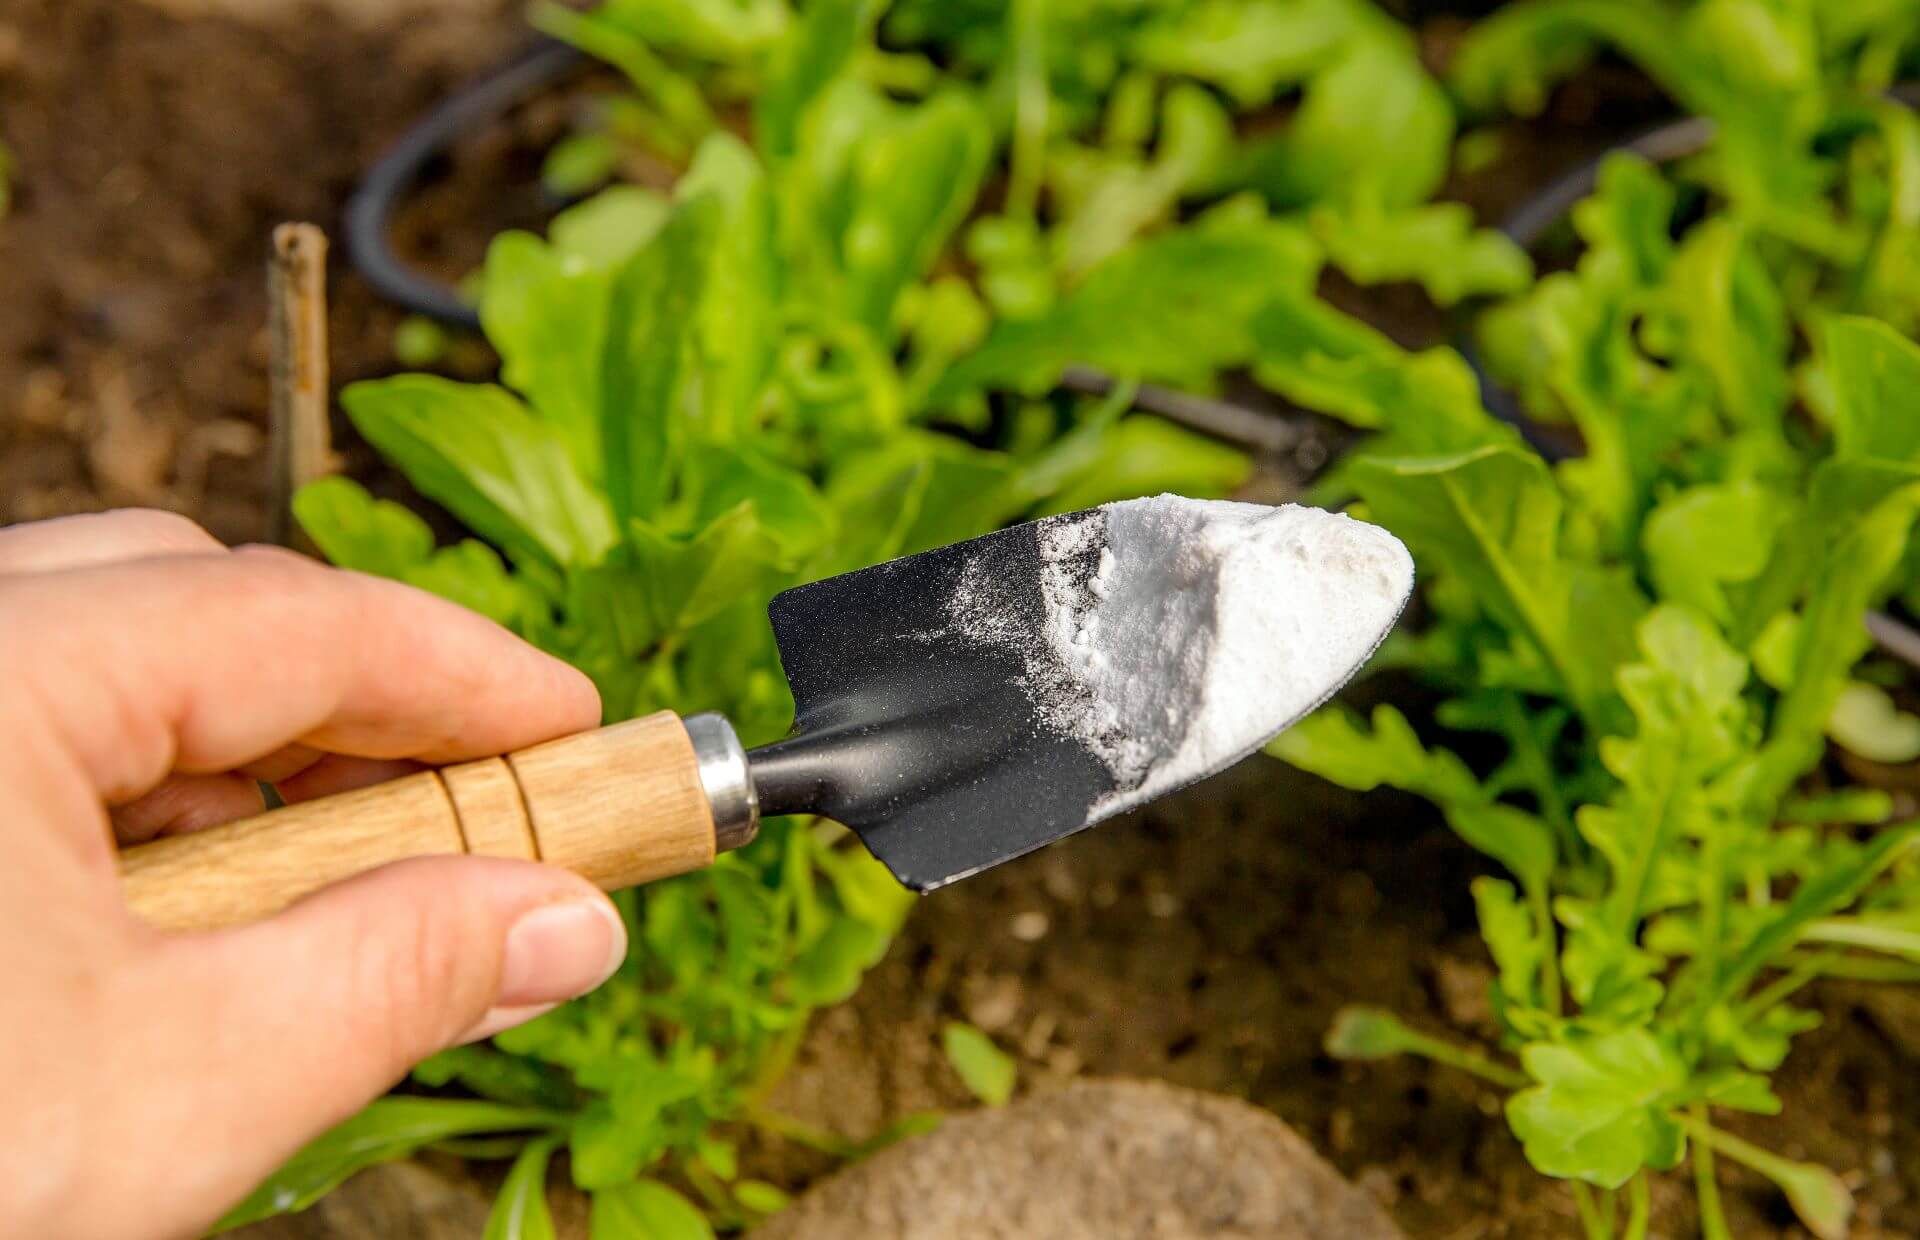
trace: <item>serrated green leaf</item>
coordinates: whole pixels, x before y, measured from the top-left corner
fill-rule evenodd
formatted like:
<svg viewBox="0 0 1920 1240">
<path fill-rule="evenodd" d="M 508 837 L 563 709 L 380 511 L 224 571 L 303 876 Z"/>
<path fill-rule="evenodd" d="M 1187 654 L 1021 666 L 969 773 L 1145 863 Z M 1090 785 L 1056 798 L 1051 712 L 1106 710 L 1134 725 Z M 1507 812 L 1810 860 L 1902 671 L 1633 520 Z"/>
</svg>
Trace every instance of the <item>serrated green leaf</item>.
<svg viewBox="0 0 1920 1240">
<path fill-rule="evenodd" d="M 1561 1044 L 1541 1042 L 1526 1046 L 1520 1054 L 1528 1076 L 1537 1083 L 1513 1096 L 1506 1105 L 1507 1117 L 1531 1164 L 1544 1174 L 1581 1180 L 1606 1188 L 1617 1188 L 1645 1168 L 1668 1169 L 1684 1154 L 1685 1134 L 1664 1112 L 1667 1101 L 1685 1088 L 1687 1067 L 1674 1051 L 1645 1030 L 1631 1029 Z"/>
</svg>

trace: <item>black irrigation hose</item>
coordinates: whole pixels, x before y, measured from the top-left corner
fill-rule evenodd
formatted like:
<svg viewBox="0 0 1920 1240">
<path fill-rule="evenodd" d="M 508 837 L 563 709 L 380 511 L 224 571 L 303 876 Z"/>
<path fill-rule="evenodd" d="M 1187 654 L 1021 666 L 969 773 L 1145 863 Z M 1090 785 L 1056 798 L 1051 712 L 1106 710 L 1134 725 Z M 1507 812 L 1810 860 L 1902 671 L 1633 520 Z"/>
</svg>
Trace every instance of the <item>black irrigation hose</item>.
<svg viewBox="0 0 1920 1240">
<path fill-rule="evenodd" d="M 372 167 L 346 206 L 343 228 L 350 261 L 379 294 L 409 311 L 455 326 L 479 330 L 479 313 L 445 284 L 410 267 L 394 253 L 389 236 L 393 215 L 429 163 L 449 148 L 458 137 L 493 120 L 545 88 L 584 61 L 584 55 L 570 45 L 543 37 L 503 64 L 444 100 L 408 131 Z"/>
<path fill-rule="evenodd" d="M 442 102 L 407 132 L 372 167 L 348 203 L 343 226 L 349 261 L 382 297 L 411 312 L 472 331 L 481 328 L 478 312 L 449 286 L 407 265 L 393 250 L 390 235 L 394 214 L 429 164 L 465 133 L 491 122 L 548 87 L 588 59 L 578 49 L 545 37 Z M 1298 423 L 1227 402 L 1145 383 L 1136 389 L 1133 407 L 1262 454 L 1277 456 L 1307 450 L 1308 432 Z M 1062 375 L 1061 388 L 1098 397 L 1112 389 L 1113 379 L 1095 369 L 1075 366 Z"/>
</svg>

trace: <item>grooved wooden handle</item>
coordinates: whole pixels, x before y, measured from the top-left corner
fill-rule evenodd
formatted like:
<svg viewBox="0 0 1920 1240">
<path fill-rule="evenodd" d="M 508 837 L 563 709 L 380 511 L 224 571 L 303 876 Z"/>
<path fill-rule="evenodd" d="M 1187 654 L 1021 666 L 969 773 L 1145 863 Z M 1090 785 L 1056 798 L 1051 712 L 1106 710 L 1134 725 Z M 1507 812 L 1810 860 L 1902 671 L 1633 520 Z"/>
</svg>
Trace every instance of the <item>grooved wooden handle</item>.
<svg viewBox="0 0 1920 1240">
<path fill-rule="evenodd" d="M 716 855 L 713 821 L 687 731 L 677 715 L 664 712 L 505 755 L 427 772 L 360 790 L 286 807 L 208 830 L 158 840 L 121 853 L 125 897 L 135 914 L 163 930 L 209 929 L 267 917 L 314 890 L 393 861 L 419 856 L 464 853 L 545 861 L 574 871 L 610 891 L 708 866 Z"/>
</svg>

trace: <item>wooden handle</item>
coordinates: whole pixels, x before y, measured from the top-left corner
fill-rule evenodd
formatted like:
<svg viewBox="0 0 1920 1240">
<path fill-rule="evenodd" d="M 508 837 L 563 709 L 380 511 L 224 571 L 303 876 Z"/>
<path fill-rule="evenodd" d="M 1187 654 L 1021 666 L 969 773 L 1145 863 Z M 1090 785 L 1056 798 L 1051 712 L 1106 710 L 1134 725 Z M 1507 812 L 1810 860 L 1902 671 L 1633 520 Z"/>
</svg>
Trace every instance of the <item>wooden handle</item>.
<svg viewBox="0 0 1920 1240">
<path fill-rule="evenodd" d="M 311 891 L 390 862 L 417 856 L 466 853 L 543 861 L 564 867 L 611 891 L 708 866 L 716 855 L 714 823 L 686 727 L 669 711 L 506 755 L 426 772 L 360 790 L 286 807 L 208 830 L 167 838 L 127 850 L 120 857 L 126 900 L 136 914 L 162 930 L 210 929 L 269 916 Z"/>
</svg>

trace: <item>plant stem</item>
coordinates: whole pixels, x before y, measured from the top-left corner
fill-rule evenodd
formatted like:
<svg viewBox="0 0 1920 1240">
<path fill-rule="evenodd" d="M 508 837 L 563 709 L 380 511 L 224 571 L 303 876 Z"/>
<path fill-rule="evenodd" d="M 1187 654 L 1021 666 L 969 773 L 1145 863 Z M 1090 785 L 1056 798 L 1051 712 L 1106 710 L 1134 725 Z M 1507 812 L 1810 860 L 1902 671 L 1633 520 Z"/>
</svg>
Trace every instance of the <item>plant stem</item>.
<svg viewBox="0 0 1920 1240">
<path fill-rule="evenodd" d="M 1920 965 L 1896 961 L 1850 955 L 1842 955 L 1833 958 L 1822 967 L 1822 976 L 1852 980 L 1881 982 L 1920 982 Z M 1815 957 L 1790 957 L 1790 959 L 1802 959 Z"/>
<path fill-rule="evenodd" d="M 1407 1028 L 1402 1045 L 1404 1050 L 1462 1070 L 1507 1089 L 1518 1090 L 1530 1083 L 1526 1075 L 1477 1052 Z"/>
<path fill-rule="evenodd" d="M 1562 1011 L 1562 995 L 1558 959 L 1557 935 L 1551 907 L 1551 895 L 1545 884 L 1529 884 L 1526 895 L 1540 932 L 1547 946 L 1542 963 L 1542 984 L 1547 1010 L 1557 1017 Z"/>
<path fill-rule="evenodd" d="M 1650 1195 L 1647 1172 L 1642 1171 L 1631 1180 L 1628 1187 L 1629 1199 L 1629 1214 L 1623 1240 L 1646 1240 L 1650 1211 Z"/>
<path fill-rule="evenodd" d="M 1743 1024 L 1752 1021 L 1789 997 L 1804 985 L 1825 973 L 1828 967 L 1842 955 L 1836 951 L 1830 951 L 1804 960 L 1752 996 L 1740 1010 L 1740 1020 Z"/>
<path fill-rule="evenodd" d="M 1611 1229 L 1602 1217 L 1596 1205 L 1591 1187 L 1582 1181 L 1572 1181 L 1570 1185 L 1578 1213 L 1588 1240 L 1611 1240 Z"/>
<path fill-rule="evenodd" d="M 1816 921 L 1808 925 L 1802 934 L 1802 941 L 1855 946 L 1920 961 L 1920 932 L 1877 924 L 1853 917 L 1832 917 Z"/>
<path fill-rule="evenodd" d="M 1709 1142 L 1696 1140 L 1692 1148 L 1692 1158 L 1702 1240 L 1733 1240 L 1726 1220 L 1717 1180 L 1713 1150 Z M 1689 1114 L 1697 1123 L 1707 1123 L 1707 1110 L 1705 1104 L 1696 1101 L 1689 1107 Z"/>
<path fill-rule="evenodd" d="M 1772 1180 L 1789 1177 L 1798 1169 L 1799 1165 L 1716 1127 L 1706 1119 L 1690 1113 L 1674 1117 L 1694 1139 L 1710 1149 L 1754 1170 Z"/>
<path fill-rule="evenodd" d="M 744 1116 L 747 1122 L 764 1132 L 799 1145 L 840 1158 L 851 1158 L 859 1147 L 833 1133 L 780 1113 L 757 1107 L 747 1111 Z"/>
</svg>

